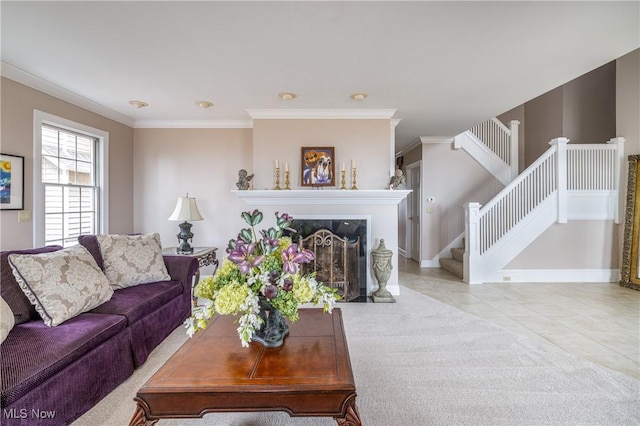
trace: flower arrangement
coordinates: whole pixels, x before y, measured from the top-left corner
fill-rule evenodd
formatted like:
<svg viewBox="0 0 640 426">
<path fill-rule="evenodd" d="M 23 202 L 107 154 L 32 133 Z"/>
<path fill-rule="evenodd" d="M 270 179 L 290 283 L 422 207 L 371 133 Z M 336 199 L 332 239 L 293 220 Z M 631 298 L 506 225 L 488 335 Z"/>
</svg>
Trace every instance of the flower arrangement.
<svg viewBox="0 0 640 426">
<path fill-rule="evenodd" d="M 301 274 L 300 264 L 311 262 L 315 257 L 313 251 L 301 248 L 282 232 L 286 230 L 296 232 L 290 228 L 292 217 L 285 213 L 281 215 L 275 212 L 276 226 L 260 232 L 260 239 L 255 228 L 263 219 L 263 215 L 258 209 L 252 212 L 244 212 L 240 215 L 250 227 L 241 230 L 235 240 L 230 240 L 227 249 L 228 256 L 223 261 L 215 276 L 202 279 L 195 287 L 194 293 L 197 297 L 210 300 L 208 304 L 194 308 L 193 315 L 184 322 L 188 335 L 192 336 L 198 330 L 205 329 L 210 319 L 214 314 L 229 315 L 240 315 L 238 333 L 243 347 L 247 347 L 255 334 L 265 326 L 268 319 L 264 313 L 265 308 L 273 311 L 293 322 L 298 320 L 298 306 L 309 303 L 314 305 L 322 304 L 324 312 L 331 313 L 335 302 L 340 296 L 332 289 L 315 280 L 315 274 Z"/>
</svg>

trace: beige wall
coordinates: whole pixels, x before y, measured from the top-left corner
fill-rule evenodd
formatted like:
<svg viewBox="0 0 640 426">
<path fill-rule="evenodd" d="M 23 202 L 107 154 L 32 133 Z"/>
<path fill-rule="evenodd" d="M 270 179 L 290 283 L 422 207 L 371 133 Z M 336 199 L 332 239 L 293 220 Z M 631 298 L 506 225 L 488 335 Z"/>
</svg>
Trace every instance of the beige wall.
<svg viewBox="0 0 640 426">
<path fill-rule="evenodd" d="M 638 49 L 617 60 L 616 73 L 616 127 L 617 135 L 626 138 L 625 147 L 626 154 L 640 154 L 640 49 Z"/>
<path fill-rule="evenodd" d="M 616 225 L 611 221 L 596 221 L 574 220 L 564 224 L 554 224 L 506 266 L 504 269 L 615 269 L 619 268 L 618 248 L 619 238 Z"/>
<path fill-rule="evenodd" d="M 335 165 L 337 176 L 335 190 L 340 187 L 340 172 L 343 162 L 346 166 L 346 186 L 351 186 L 350 167 L 352 159 L 356 161 L 358 189 L 378 189 L 387 188 L 392 171 L 389 170 L 390 152 L 390 120 L 386 119 L 359 120 L 353 119 L 288 119 L 272 120 L 254 120 L 253 135 L 253 170 L 255 174 L 254 189 L 272 189 L 274 185 L 274 163 L 276 159 L 280 161 L 280 185 L 283 185 L 284 162 L 288 162 L 290 171 L 290 185 L 292 189 L 301 189 L 301 147 L 335 147 Z"/>
<path fill-rule="evenodd" d="M 2 153 L 25 156 L 25 209 L 33 211 L 33 130 L 34 110 L 39 110 L 72 121 L 99 129 L 109 133 L 109 159 L 110 163 L 109 174 L 109 231 L 115 233 L 133 232 L 133 129 L 127 126 L 28 87 L 6 78 L 1 79 L 1 120 L 0 141 Z M 18 211 L 0 211 L 0 246 L 3 250 L 33 247 L 33 222 L 17 223 Z"/>
<path fill-rule="evenodd" d="M 550 140 L 559 137 L 568 137 L 573 144 L 596 143 L 603 143 L 616 136 L 616 62 L 613 61 L 566 84 L 550 91 L 524 104 L 524 118 L 523 123 L 525 127 L 524 166 L 527 167 L 548 149 Z"/>
<path fill-rule="evenodd" d="M 464 150 L 454 150 L 451 143 L 422 143 L 422 246 L 421 259 L 427 261 L 433 258 L 464 231 L 464 204 L 473 201 L 484 204 L 499 192 L 503 187 L 495 178 L 474 160 Z M 436 202 L 430 203 L 426 202 L 426 197 L 434 197 Z"/>
<path fill-rule="evenodd" d="M 178 223 L 167 220 L 175 208 L 178 197 L 188 195 L 197 199 L 198 208 L 205 220 L 192 223 L 194 236 L 192 246 L 215 246 L 220 248 L 218 257 L 222 258 L 229 239 L 233 238 L 244 225 L 239 213 L 248 209 L 247 205 L 231 193 L 238 179 L 238 170 L 242 168 L 250 170 L 252 161 L 252 129 L 136 129 L 134 133 L 135 140 L 134 149 L 134 225 L 136 232 L 159 232 L 164 247 L 177 246 Z M 272 220 L 268 216 L 265 221 Z"/>
</svg>

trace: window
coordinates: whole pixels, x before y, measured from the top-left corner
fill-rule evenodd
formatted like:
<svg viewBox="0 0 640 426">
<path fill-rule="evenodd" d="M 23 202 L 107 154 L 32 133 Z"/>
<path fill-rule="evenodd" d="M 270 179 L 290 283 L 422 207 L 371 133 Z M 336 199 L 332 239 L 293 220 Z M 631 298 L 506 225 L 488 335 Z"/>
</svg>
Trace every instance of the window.
<svg viewBox="0 0 640 426">
<path fill-rule="evenodd" d="M 65 246 L 76 245 L 78 235 L 87 234 L 106 233 L 106 199 L 105 176 L 108 133 L 37 111 L 35 125 L 36 142 L 34 151 L 34 233 L 36 246 L 55 244 Z"/>
</svg>

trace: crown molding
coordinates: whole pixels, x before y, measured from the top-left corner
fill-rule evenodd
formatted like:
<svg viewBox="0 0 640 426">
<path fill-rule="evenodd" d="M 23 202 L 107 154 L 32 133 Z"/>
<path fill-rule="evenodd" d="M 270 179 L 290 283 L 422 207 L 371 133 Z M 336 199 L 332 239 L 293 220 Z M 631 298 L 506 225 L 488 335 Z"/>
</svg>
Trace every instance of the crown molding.
<svg viewBox="0 0 640 426">
<path fill-rule="evenodd" d="M 246 109 L 247 113 L 254 119 L 391 119 L 397 110 L 395 109 Z"/>
<path fill-rule="evenodd" d="M 39 91 L 95 113 L 128 126 L 133 127 L 135 122 L 132 118 L 104 106 L 90 99 L 34 75 L 6 62 L 2 61 L 0 64 L 0 73 L 2 76 Z"/>
<path fill-rule="evenodd" d="M 134 128 L 253 128 L 253 120 L 234 120 L 228 119 L 230 120 L 136 120 Z"/>
</svg>

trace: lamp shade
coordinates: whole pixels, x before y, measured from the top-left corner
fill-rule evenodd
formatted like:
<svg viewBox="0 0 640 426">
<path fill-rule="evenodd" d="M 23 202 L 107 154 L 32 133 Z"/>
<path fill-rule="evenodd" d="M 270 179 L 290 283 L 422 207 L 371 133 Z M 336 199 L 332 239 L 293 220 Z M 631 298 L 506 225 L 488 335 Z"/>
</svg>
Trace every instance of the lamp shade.
<svg viewBox="0 0 640 426">
<path fill-rule="evenodd" d="M 175 209 L 169 218 L 169 220 L 176 221 L 198 221 L 203 219 L 197 207 L 196 200 L 195 198 L 191 198 L 187 196 L 188 197 L 180 197 L 177 202 Z"/>
</svg>

